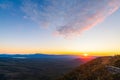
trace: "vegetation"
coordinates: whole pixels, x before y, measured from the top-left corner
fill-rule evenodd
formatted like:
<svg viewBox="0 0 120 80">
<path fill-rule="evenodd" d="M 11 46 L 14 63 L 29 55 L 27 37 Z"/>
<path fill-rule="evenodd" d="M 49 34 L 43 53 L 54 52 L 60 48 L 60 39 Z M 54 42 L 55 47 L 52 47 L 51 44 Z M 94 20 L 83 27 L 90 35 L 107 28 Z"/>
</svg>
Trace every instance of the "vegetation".
<svg viewBox="0 0 120 80">
<path fill-rule="evenodd" d="M 112 57 L 102 57 L 96 58 L 96 59 L 82 65 L 77 68 L 71 72 L 58 79 L 59 80 L 118 80 L 120 79 L 120 75 L 119 73 L 115 74 L 111 73 L 107 68 L 107 66 L 115 66 L 120 68 L 120 56 L 116 56 Z"/>
<path fill-rule="evenodd" d="M 0 80 L 53 80 L 58 77 L 64 74 L 77 66 L 81 64 L 81 62 L 70 58 L 21 58 L 23 59 L 17 58 L 0 58 Z"/>
<path fill-rule="evenodd" d="M 108 56 L 110 57 L 99 57 L 95 59 L 84 64 L 80 64 L 83 63 L 81 59 L 61 58 L 20 58 L 7 58 L 9 57 L 4 58 L 0 58 L 0 80 L 56 80 L 54 79 L 61 80 L 119 80 L 120 78 L 120 74 L 118 73 L 111 73 L 113 72 L 109 71 L 108 66 L 120 67 L 120 56 L 112 56 L 114 57 Z M 66 74 L 65 74 L 66 72 L 70 72 Z M 61 76 L 63 77 L 60 77 Z"/>
</svg>

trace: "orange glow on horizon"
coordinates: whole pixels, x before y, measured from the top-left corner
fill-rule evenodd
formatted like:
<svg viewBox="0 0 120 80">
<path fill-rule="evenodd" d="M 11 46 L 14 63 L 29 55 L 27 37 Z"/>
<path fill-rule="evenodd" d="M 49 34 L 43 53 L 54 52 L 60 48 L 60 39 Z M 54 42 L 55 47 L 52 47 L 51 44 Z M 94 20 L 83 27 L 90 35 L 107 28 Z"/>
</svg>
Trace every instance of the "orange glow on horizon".
<svg viewBox="0 0 120 80">
<path fill-rule="evenodd" d="M 15 54 L 23 54 L 21 53 L 26 54 L 31 54 L 38 53 L 49 54 L 62 55 L 80 55 L 85 57 L 90 56 L 107 56 L 120 55 L 120 51 L 114 52 L 108 52 L 110 51 L 106 52 L 108 51 L 104 52 L 100 51 L 102 52 L 84 52 L 80 51 L 82 52 L 76 51 L 71 51 L 57 50 L 41 50 L 35 49 L 37 50 L 29 49 L 3 49 L 5 50 L 1 49 L 0 48 L 0 53 L 4 53 Z"/>
</svg>

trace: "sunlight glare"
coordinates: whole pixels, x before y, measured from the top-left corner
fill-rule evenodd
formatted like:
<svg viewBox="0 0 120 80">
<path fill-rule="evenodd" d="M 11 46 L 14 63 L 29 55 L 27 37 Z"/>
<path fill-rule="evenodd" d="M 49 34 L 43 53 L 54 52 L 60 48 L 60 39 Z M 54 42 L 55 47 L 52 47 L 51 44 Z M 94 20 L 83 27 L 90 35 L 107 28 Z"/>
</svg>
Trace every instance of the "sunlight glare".
<svg viewBox="0 0 120 80">
<path fill-rule="evenodd" d="M 86 53 L 84 53 L 83 56 L 87 57 L 89 55 Z"/>
</svg>

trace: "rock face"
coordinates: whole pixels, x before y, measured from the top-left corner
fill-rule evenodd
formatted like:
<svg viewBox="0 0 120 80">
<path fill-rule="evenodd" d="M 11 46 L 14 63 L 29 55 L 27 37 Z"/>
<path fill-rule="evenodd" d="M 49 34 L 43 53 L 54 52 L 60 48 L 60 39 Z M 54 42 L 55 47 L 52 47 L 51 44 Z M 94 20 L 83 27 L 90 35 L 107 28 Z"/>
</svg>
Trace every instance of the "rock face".
<svg viewBox="0 0 120 80">
<path fill-rule="evenodd" d="M 110 66 L 105 67 L 107 68 L 107 70 L 113 74 L 120 74 L 120 68 L 118 67 Z"/>
<path fill-rule="evenodd" d="M 89 63 L 86 63 L 80 66 L 74 70 L 70 72 L 67 74 L 66 74 L 62 77 L 57 80 L 120 80 L 120 56 L 116 56 L 112 57 L 110 56 L 108 57 L 100 57 L 88 62 Z"/>
</svg>

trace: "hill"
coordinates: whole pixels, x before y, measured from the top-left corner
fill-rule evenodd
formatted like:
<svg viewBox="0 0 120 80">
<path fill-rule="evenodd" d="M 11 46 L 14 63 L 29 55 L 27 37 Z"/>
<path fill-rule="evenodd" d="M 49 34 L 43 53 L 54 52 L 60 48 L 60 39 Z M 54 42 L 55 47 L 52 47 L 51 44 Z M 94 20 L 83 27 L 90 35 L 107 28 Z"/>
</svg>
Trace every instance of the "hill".
<svg viewBox="0 0 120 80">
<path fill-rule="evenodd" d="M 35 54 L 34 56 L 30 55 L 26 56 L 28 55 L 10 55 L 12 56 L 6 55 L 2 55 L 0 59 L 0 80 L 53 80 L 62 75 L 64 75 L 64 74 L 72 69 L 73 69 L 78 66 L 83 62 L 76 60 L 75 59 L 77 58 L 73 57 L 75 58 L 65 55 L 67 56 L 59 56 L 45 55 Z"/>
<path fill-rule="evenodd" d="M 57 80 L 120 80 L 120 70 L 119 72 L 120 68 L 120 56 L 112 56 L 114 57 L 108 56 L 110 57 L 100 57 L 88 62 L 84 64 L 79 66 L 79 67 L 63 76 L 64 77 L 62 77 Z"/>
<path fill-rule="evenodd" d="M 0 58 L 4 58 L 2 57 L 7 58 L 77 58 L 79 56 L 71 55 L 55 55 L 43 54 L 39 53 L 33 54 L 4 54 L 0 53 Z"/>
</svg>

